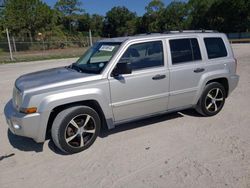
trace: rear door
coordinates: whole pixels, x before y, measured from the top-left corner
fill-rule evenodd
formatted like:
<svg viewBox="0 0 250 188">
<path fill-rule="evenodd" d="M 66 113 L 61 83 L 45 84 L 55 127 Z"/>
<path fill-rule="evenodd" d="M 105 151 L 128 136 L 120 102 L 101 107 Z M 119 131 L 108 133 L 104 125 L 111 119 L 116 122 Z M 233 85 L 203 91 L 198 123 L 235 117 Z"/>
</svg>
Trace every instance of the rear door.
<svg viewBox="0 0 250 188">
<path fill-rule="evenodd" d="M 168 97 L 169 85 L 169 73 L 166 65 L 166 61 L 163 48 L 164 46 L 164 41 L 158 40 L 159 41 L 138 42 L 131 44 L 125 51 L 118 63 L 124 61 L 130 61 L 132 69 L 132 74 L 126 75 L 121 75 L 118 77 L 110 77 L 109 79 L 113 112 L 116 122 L 137 118 L 162 111 L 167 110 Z"/>
<path fill-rule="evenodd" d="M 168 39 L 168 49 L 170 53 L 169 61 L 170 79 L 170 89 L 169 106 L 168 104 L 169 109 L 173 109 L 181 107 L 189 106 L 193 104 L 195 99 L 196 93 L 198 90 L 198 85 L 202 75 L 206 72 L 205 65 L 202 55 L 200 47 L 201 46 L 201 42 L 197 36 L 191 36 L 193 37 L 173 38 Z"/>
</svg>

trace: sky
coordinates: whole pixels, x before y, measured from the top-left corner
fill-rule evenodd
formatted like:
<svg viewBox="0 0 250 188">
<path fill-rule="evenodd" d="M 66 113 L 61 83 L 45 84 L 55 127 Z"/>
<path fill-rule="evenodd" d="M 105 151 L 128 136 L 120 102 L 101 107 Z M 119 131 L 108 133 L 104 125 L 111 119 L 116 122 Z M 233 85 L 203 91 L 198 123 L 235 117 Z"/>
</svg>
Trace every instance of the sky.
<svg viewBox="0 0 250 188">
<path fill-rule="evenodd" d="M 108 11 L 115 6 L 123 6 L 127 7 L 130 11 L 135 12 L 136 12 L 139 17 L 145 13 L 145 9 L 146 5 L 152 0 L 81 0 L 82 4 L 82 8 L 88 13 L 92 14 L 96 13 L 101 15 L 105 15 L 107 11 Z M 42 0 L 48 4 L 48 5 L 53 7 L 57 0 Z M 163 0 L 163 1 L 166 5 L 170 3 L 172 1 L 170 0 Z"/>
</svg>

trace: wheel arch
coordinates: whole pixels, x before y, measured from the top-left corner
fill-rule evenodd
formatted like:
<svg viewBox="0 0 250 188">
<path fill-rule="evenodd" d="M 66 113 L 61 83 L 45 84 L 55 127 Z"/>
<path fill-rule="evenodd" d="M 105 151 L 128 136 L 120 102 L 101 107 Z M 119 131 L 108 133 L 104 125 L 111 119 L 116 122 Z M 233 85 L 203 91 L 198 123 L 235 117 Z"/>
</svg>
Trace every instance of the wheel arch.
<svg viewBox="0 0 250 188">
<path fill-rule="evenodd" d="M 57 115 L 62 111 L 71 107 L 80 106 L 87 106 L 94 109 L 98 114 L 99 115 L 101 120 L 101 124 L 102 128 L 104 128 L 108 127 L 105 115 L 98 101 L 94 100 L 86 100 L 82 101 L 79 101 L 65 104 L 54 107 L 51 111 L 49 116 L 46 128 L 46 138 L 49 138 L 50 136 L 50 132 L 54 121 Z"/>
<path fill-rule="evenodd" d="M 208 81 L 207 81 L 205 85 L 207 85 L 214 82 L 220 83 L 225 89 L 226 93 L 226 99 L 228 97 L 229 87 L 228 79 L 226 77 L 222 77 L 220 78 L 212 79 Z"/>
<path fill-rule="evenodd" d="M 208 85 L 210 83 L 215 82 L 219 83 L 223 85 L 226 91 L 226 98 L 227 98 L 229 94 L 229 90 L 228 73 L 227 71 L 223 69 L 224 70 L 219 70 L 211 72 L 206 73 L 202 75 L 198 85 L 197 91 L 196 95 L 192 104 L 195 106 L 198 103 L 201 96 L 207 84 Z"/>
</svg>

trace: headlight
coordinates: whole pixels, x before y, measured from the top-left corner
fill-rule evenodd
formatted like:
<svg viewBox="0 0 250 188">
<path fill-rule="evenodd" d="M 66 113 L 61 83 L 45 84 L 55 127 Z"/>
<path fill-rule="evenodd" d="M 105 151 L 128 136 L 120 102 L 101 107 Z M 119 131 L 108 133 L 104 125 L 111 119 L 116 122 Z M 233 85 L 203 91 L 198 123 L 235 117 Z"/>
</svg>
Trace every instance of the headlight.
<svg viewBox="0 0 250 188">
<path fill-rule="evenodd" d="M 21 91 L 20 91 L 15 87 L 14 86 L 13 93 L 13 106 L 18 110 L 20 108 L 22 101 L 22 95 Z"/>
</svg>

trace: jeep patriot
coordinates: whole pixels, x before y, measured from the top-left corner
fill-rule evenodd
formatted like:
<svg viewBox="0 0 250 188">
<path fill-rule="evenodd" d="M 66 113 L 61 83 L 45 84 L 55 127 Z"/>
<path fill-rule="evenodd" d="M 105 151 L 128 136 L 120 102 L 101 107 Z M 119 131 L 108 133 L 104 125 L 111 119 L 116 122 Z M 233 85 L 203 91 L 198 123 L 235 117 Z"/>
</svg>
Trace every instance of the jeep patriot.
<svg viewBox="0 0 250 188">
<path fill-rule="evenodd" d="M 107 39 L 103 39 L 96 43 L 81 57 L 74 63 L 66 67 L 61 67 L 23 75 L 16 80 L 12 99 L 5 105 L 5 115 L 10 130 L 15 134 L 31 138 L 39 143 L 45 141 L 46 135 L 50 134 L 56 146 L 62 151 L 69 154 L 83 151 L 92 145 L 96 139 L 102 126 L 106 126 L 110 129 L 119 124 L 159 114 L 193 108 L 204 116 L 213 116 L 220 112 L 223 107 L 225 100 L 238 84 L 239 77 L 236 73 L 237 61 L 234 57 L 230 44 L 225 34 L 212 31 L 203 31 L 174 31 L 162 34 L 149 34 Z"/>
</svg>

